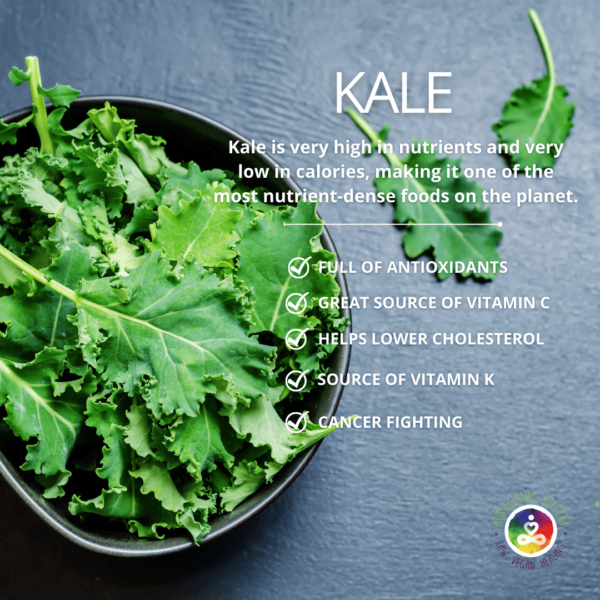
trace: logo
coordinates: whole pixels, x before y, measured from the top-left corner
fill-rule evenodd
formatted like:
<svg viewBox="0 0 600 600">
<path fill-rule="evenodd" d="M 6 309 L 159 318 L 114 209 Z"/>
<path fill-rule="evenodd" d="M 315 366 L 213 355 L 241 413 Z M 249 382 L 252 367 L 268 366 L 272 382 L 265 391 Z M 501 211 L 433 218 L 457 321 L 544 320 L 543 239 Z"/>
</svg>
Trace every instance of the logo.
<svg viewBox="0 0 600 600">
<path fill-rule="evenodd" d="M 563 557 L 567 549 L 569 517 L 564 508 L 554 497 L 548 495 L 540 502 L 535 499 L 536 492 L 524 492 L 510 497 L 497 509 L 492 520 L 495 552 L 500 559 L 517 568 L 528 570 L 537 570 L 546 568 Z"/>
<path fill-rule="evenodd" d="M 505 528 L 505 539 L 514 552 L 522 556 L 529 557 L 541 556 L 551 549 L 557 538 L 557 524 L 551 513 L 543 507 L 531 504 L 519 507 L 513 511 L 506 521 Z"/>
</svg>

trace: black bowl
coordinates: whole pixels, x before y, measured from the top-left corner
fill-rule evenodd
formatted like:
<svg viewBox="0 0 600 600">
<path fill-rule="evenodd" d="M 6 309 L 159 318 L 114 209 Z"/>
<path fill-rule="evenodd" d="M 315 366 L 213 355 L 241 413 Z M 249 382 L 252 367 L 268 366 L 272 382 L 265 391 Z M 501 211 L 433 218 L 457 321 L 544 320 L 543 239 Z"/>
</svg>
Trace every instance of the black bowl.
<svg viewBox="0 0 600 600">
<path fill-rule="evenodd" d="M 174 105 L 153 100 L 119 96 L 92 96 L 78 99 L 73 103 L 63 119 L 65 130 L 73 127 L 83 120 L 90 109 L 103 107 L 106 100 L 116 107 L 121 118 L 136 119 L 138 132 L 161 136 L 167 141 L 167 152 L 170 159 L 176 161 L 195 160 L 203 170 L 214 168 L 228 169 L 236 172 L 240 163 L 245 167 L 268 167 L 271 175 L 279 165 L 271 157 L 264 155 L 250 155 L 230 156 L 229 151 L 229 140 L 249 141 L 233 131 L 200 114 Z M 23 461 L 22 446 L 3 423 L 0 429 L 0 474 L 33 511 L 54 529 L 75 543 L 90 550 L 109 555 L 124 557 L 156 556 L 188 549 L 194 545 L 188 536 L 175 532 L 168 532 L 163 540 L 141 540 L 123 530 L 99 519 L 82 522 L 68 513 L 66 499 L 47 501 L 42 498 L 41 489 L 35 482 L 31 474 L 21 471 L 18 467 Z M 204 544 L 222 536 L 249 520 L 282 494 L 299 475 L 317 451 L 319 444 L 315 444 L 286 465 L 276 476 L 271 484 L 265 485 L 230 513 L 217 516 L 211 521 L 211 529 L 202 542 Z M 328 421 L 335 414 L 343 391 L 343 385 L 318 388 L 306 402 L 312 421 L 327 415 Z M 36 130 L 30 126 L 19 131 L 17 146 L 0 146 L 0 158 L 22 152 L 31 146 L 39 146 Z M 275 192 L 302 191 L 292 178 L 271 178 L 263 180 L 256 179 L 248 183 L 253 186 L 261 185 Z M 338 346 L 330 358 L 330 371 L 344 375 L 348 372 L 350 357 L 350 346 Z M 7 123 L 18 121 L 31 113 L 30 107 L 11 113 L 2 119 Z M 336 252 L 334 244 L 325 227 L 320 241 L 326 250 Z M 344 275 L 338 274 L 337 279 L 342 296 L 349 296 Z M 341 309 L 341 316 L 350 317 L 349 309 Z"/>
</svg>

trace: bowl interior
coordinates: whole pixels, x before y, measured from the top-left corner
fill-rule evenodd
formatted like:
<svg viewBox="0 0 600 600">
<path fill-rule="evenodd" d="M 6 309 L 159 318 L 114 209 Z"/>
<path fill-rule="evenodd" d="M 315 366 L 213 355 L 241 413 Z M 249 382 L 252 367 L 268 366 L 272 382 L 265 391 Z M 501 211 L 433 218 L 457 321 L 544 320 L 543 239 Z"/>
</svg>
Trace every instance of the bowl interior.
<svg viewBox="0 0 600 600">
<path fill-rule="evenodd" d="M 270 176 L 265 179 L 247 180 L 250 186 L 263 186 L 274 192 L 302 191 L 291 178 L 276 178 L 272 175 L 278 164 L 267 155 L 246 155 L 232 156 L 229 152 L 229 140 L 248 142 L 236 133 L 204 116 L 169 104 L 143 99 L 114 96 L 97 96 L 77 99 L 62 119 L 65 130 L 74 127 L 84 119 L 88 110 L 102 107 L 106 101 L 117 107 L 120 117 L 136 119 L 138 132 L 161 136 L 167 141 L 167 154 L 172 161 L 196 161 L 202 170 L 215 168 L 228 169 L 236 173 L 240 163 L 245 167 L 269 167 Z M 31 474 L 19 470 L 25 455 L 24 444 L 15 438 L 3 422 L 0 426 L 0 474 L 32 509 L 53 528 L 74 542 L 91 550 L 115 556 L 145 556 L 165 554 L 190 548 L 193 544 L 185 535 L 168 532 L 163 540 L 140 540 L 127 533 L 121 524 L 109 524 L 106 519 L 90 519 L 82 522 L 70 516 L 67 506 L 70 495 L 68 487 L 65 498 L 55 501 L 45 501 Z M 299 455 L 278 473 L 271 484 L 265 485 L 230 513 L 216 516 L 210 521 L 211 529 L 202 543 L 206 543 L 219 537 L 250 519 L 280 495 L 302 471 L 320 445 L 316 444 Z M 313 420 L 334 415 L 344 388 L 339 384 L 320 388 L 313 393 L 305 405 Z M 23 153 L 29 146 L 38 146 L 39 142 L 35 129 L 30 126 L 19 132 L 17 146 L 0 146 L 0 157 Z M 331 371 L 344 374 L 349 370 L 350 346 L 338 346 L 330 358 L 329 366 Z M 335 245 L 325 228 L 321 240 L 325 249 L 336 253 Z M 31 112 L 30 108 L 15 112 L 3 118 L 8 123 L 22 118 Z M 348 295 L 345 277 L 338 273 L 337 279 L 343 297 Z M 344 309 L 341 316 L 350 317 L 350 310 Z"/>
</svg>

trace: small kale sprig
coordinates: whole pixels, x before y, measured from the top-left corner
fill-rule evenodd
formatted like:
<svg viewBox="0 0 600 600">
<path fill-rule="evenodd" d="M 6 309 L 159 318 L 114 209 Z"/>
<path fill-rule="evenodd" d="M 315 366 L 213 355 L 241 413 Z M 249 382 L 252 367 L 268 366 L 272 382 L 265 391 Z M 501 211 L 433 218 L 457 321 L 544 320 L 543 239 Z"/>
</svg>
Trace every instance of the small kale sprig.
<svg viewBox="0 0 600 600">
<path fill-rule="evenodd" d="M 500 120 L 492 126 L 492 130 L 498 135 L 500 143 L 508 145 L 507 159 L 511 165 L 518 165 L 521 170 L 534 165 L 541 168 L 553 167 L 559 150 L 554 148 L 554 154 L 547 151 L 547 144 L 556 144 L 563 145 L 573 125 L 572 120 L 575 108 L 575 103 L 567 104 L 568 92 L 564 86 L 557 86 L 554 61 L 546 34 L 535 10 L 531 9 L 528 13 L 541 45 L 548 71 L 542 78 L 532 81 L 530 86 L 523 86 L 513 91 L 509 99 L 504 105 Z M 544 144 L 544 152 L 538 152 L 536 148 L 536 144 Z M 518 151 L 510 150 L 512 145 L 518 143 Z"/>
<path fill-rule="evenodd" d="M 23 71 L 14 66 L 9 74 L 9 78 L 14 85 L 19 86 L 25 82 L 29 82 L 32 100 L 33 110 L 31 115 L 16 123 L 6 124 L 0 119 L 0 142 L 16 144 L 16 131 L 26 125 L 32 120 L 39 134 L 41 145 L 40 149 L 43 154 L 54 155 L 54 149 L 49 130 L 48 119 L 44 98 L 48 98 L 55 107 L 67 107 L 79 96 L 81 92 L 65 85 L 56 85 L 52 88 L 46 89 L 42 87 L 38 57 L 26 57 L 27 71 Z"/>
<path fill-rule="evenodd" d="M 411 153 L 402 159 L 392 152 L 382 152 L 390 166 L 386 173 L 373 179 L 377 192 L 394 193 L 395 197 L 394 221 L 407 226 L 402 239 L 405 253 L 408 258 L 414 259 L 431 250 L 437 261 L 462 261 L 468 266 L 462 275 L 491 279 L 495 277 L 498 271 L 492 268 L 486 274 L 477 270 L 479 263 L 499 263 L 501 259 L 497 246 L 502 238 L 502 232 L 496 224 L 491 221 L 489 205 L 483 204 L 483 189 L 476 181 L 468 180 L 460 169 L 460 160 L 439 157 L 435 154 Z M 388 124 L 378 133 L 353 109 L 349 108 L 345 110 L 358 127 L 370 139 L 373 149 L 386 140 L 390 128 Z M 406 202 L 404 196 L 408 192 L 419 196 L 426 194 L 431 199 L 427 202 Z M 434 182 L 431 177 L 421 176 L 423 166 L 432 172 L 434 168 L 439 168 L 440 182 Z M 476 199 L 472 202 L 463 202 L 456 199 L 459 192 L 465 198 L 469 193 Z M 446 194 L 448 200 L 438 201 L 434 199 L 436 193 Z M 449 168 L 459 173 L 458 177 L 448 177 Z M 413 173 L 414 168 L 415 176 L 402 176 L 404 170 Z M 449 277 L 447 273 L 438 275 L 441 280 Z M 421 165 L 421 175 L 415 168 Z"/>
</svg>

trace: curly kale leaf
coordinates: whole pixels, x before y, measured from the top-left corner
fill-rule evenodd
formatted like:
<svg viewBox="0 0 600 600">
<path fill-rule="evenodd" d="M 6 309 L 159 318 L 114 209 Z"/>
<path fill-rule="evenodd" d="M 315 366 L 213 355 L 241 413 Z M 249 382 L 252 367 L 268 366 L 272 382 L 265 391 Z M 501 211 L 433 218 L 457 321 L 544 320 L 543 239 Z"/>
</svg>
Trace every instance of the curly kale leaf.
<svg viewBox="0 0 600 600">
<path fill-rule="evenodd" d="M 196 415 L 205 394 L 212 393 L 223 403 L 234 406 L 239 402 L 248 405 L 254 398 L 268 394 L 267 380 L 272 369 L 273 349 L 248 336 L 249 325 L 244 314 L 242 294 L 234 287 L 231 278 L 222 281 L 196 264 L 182 264 L 176 269 L 156 251 L 127 277 L 102 278 L 95 281 L 83 280 L 77 291 L 52 281 L 0 246 L 0 255 L 24 270 L 38 282 L 49 287 L 77 305 L 78 311 L 75 321 L 79 331 L 79 344 L 88 363 L 99 370 L 105 380 L 122 385 L 132 391 L 139 386 L 157 419 L 172 414 Z"/>
<path fill-rule="evenodd" d="M 240 220 L 237 230 L 241 238 L 236 247 L 240 255 L 236 276 L 242 285 L 249 289 L 254 299 L 252 308 L 253 320 L 252 332 L 270 331 L 283 340 L 291 329 L 312 329 L 315 324 L 314 317 L 309 316 L 311 309 L 315 308 L 320 297 L 339 296 L 339 288 L 333 276 L 327 272 L 318 271 L 318 262 L 335 260 L 335 255 L 323 249 L 319 240 L 324 223 L 316 216 L 316 204 L 300 202 L 297 207 L 269 211 L 263 214 L 249 213 L 250 217 Z M 308 273 L 301 278 L 293 277 L 289 269 L 290 262 L 297 258 L 307 260 L 304 270 Z M 336 309 L 326 309 L 327 313 L 334 317 L 339 313 Z"/>
<path fill-rule="evenodd" d="M 568 93 L 565 87 L 556 85 L 555 67 L 548 40 L 535 10 L 530 10 L 529 15 L 542 47 L 548 71 L 542 78 L 532 81 L 531 86 L 523 86 L 513 91 L 511 96 L 505 104 L 500 120 L 491 127 L 498 136 L 499 142 L 508 146 L 508 160 L 514 166 L 519 165 L 520 170 L 535 166 L 542 168 L 553 167 L 558 156 L 573 125 L 574 103 L 568 104 L 566 100 Z"/>
<path fill-rule="evenodd" d="M 229 188 L 221 184 L 209 184 L 189 202 L 182 199 L 178 201 L 176 212 L 167 206 L 159 206 L 158 211 L 159 218 L 157 223 L 150 226 L 152 241 L 148 245 L 151 250 L 164 250 L 167 258 L 173 259 L 193 257 L 206 267 L 217 266 L 233 267 L 233 260 L 238 254 L 233 248 L 240 237 L 234 230 L 238 221 L 242 218 L 242 211 L 230 209 L 229 203 L 215 201 L 218 193 L 230 193 Z"/>
<path fill-rule="evenodd" d="M 473 274 L 484 279 L 493 279 L 499 271 L 490 269 L 488 273 L 478 273 L 478 263 L 500 262 L 501 258 L 497 246 L 502 238 L 502 232 L 496 224 L 491 221 L 489 207 L 483 203 L 482 189 L 478 182 L 467 180 L 459 169 L 460 161 L 425 153 L 411 154 L 401 160 L 395 153 L 384 153 L 390 167 L 374 181 L 377 191 L 387 194 L 393 192 L 395 196 L 395 206 L 394 221 L 407 225 L 403 238 L 403 244 L 406 255 L 410 258 L 415 258 L 431 250 L 438 261 L 460 261 L 466 264 L 465 277 Z M 351 109 L 347 109 L 348 113 L 358 126 L 374 144 L 385 140 L 384 134 L 377 134 L 363 118 Z M 428 201 L 409 202 L 409 194 L 416 194 L 416 198 L 428 196 Z M 424 168 L 433 174 L 433 169 L 439 169 L 440 181 L 434 182 L 432 175 L 428 175 Z M 458 170 L 459 177 L 447 176 L 447 168 Z M 449 273 L 439 274 L 440 280 L 448 277 Z M 447 200 L 443 201 L 443 194 L 447 194 Z M 457 193 L 463 194 L 457 201 Z"/>
<path fill-rule="evenodd" d="M 66 352 L 55 348 L 47 348 L 38 353 L 33 361 L 28 363 L 18 363 L 4 357 L 5 341 L 0 346 L 0 406 L 5 404 L 8 415 L 5 420 L 15 435 L 26 441 L 36 440 L 27 447 L 28 453 L 22 469 L 27 471 L 31 470 L 44 477 L 39 482 L 47 485 L 45 497 L 55 497 L 63 495 L 62 487 L 71 474 L 67 467 L 67 461 L 73 448 L 84 419 L 86 397 L 95 385 L 89 373 L 81 379 L 62 384 L 57 381 L 65 369 Z"/>
</svg>

